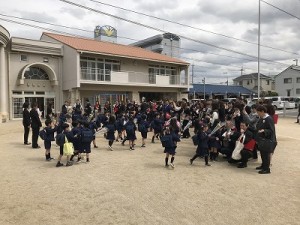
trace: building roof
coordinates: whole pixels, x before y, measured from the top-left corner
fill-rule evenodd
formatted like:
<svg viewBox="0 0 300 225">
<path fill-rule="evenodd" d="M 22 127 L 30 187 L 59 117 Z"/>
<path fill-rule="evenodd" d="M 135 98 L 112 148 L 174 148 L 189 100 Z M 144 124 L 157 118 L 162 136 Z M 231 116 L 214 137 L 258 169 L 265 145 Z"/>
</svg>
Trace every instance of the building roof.
<svg viewBox="0 0 300 225">
<path fill-rule="evenodd" d="M 177 64 L 186 65 L 190 65 L 187 62 L 174 58 L 137 47 L 101 41 L 93 39 L 69 36 L 51 33 L 44 32 L 43 34 L 75 49 L 79 51 L 84 51 L 94 53 L 99 53 L 107 55 L 130 58 L 145 60 L 161 62 Z"/>
<path fill-rule="evenodd" d="M 299 66 L 292 65 L 288 67 L 281 72 L 277 75 L 276 76 L 276 77 L 280 76 L 280 75 L 285 73 L 286 72 L 290 70 L 296 71 L 296 72 L 300 73 L 300 66 Z"/>
<path fill-rule="evenodd" d="M 254 92 L 242 86 L 228 85 L 221 85 L 205 84 L 205 91 L 208 95 L 209 93 L 216 94 L 229 94 L 227 93 L 234 94 L 253 94 Z M 188 91 L 191 93 L 204 93 L 204 84 L 193 84 L 193 87 Z"/>
<path fill-rule="evenodd" d="M 257 80 L 258 74 L 259 73 L 250 73 L 252 74 L 248 74 L 242 75 L 233 79 L 233 81 L 249 80 L 250 79 Z M 272 78 L 263 74 L 260 74 L 260 78 L 263 79 L 267 79 L 271 80 Z"/>
</svg>

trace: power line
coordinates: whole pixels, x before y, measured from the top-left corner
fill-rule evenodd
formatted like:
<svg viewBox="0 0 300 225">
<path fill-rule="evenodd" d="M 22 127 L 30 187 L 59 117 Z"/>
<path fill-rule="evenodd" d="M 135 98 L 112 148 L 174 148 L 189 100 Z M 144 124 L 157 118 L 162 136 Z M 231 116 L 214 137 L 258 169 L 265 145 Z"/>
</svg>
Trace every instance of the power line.
<svg viewBox="0 0 300 225">
<path fill-rule="evenodd" d="M 85 36 L 77 35 L 70 33 L 56 30 L 49 28 L 41 27 L 39 26 L 13 20 L 0 18 L 0 20 L 2 20 L 8 22 L 31 27 L 39 29 L 47 30 L 48 31 L 60 33 L 83 38 L 87 38 Z M 79 28 L 70 27 L 68 26 L 55 24 L 51 23 L 43 22 L 31 19 L 27 19 L 19 17 L 14 16 L 10 16 L 3 14 L 0 13 L 0 16 L 4 16 L 9 17 L 25 20 L 42 24 L 46 24 L 70 29 L 78 30 L 90 33 L 93 33 L 93 31 L 83 29 Z M 209 52 L 205 54 L 210 54 L 220 56 L 232 58 L 237 59 L 248 60 L 246 61 L 252 62 L 253 60 L 242 58 L 226 55 Z M 173 46 L 171 47 L 191 51 L 203 53 L 198 50 L 195 49 L 183 48 L 177 46 Z M 209 62 L 203 60 L 199 60 L 199 61 L 207 63 L 225 66 L 229 66 L 231 65 L 227 65 Z M 118 36 L 118 37 L 126 39 L 129 39 L 137 41 L 138 40 L 127 37 L 124 37 Z M 282 64 L 282 63 L 270 60 L 270 62 L 265 62 L 268 63 L 277 63 Z M 189 58 L 185 58 L 191 60 L 196 60 Z M 171 46 L 169 45 L 165 45 L 169 47 Z M 238 67 L 236 66 L 231 66 L 234 67 Z M 285 64 L 288 66 L 290 65 Z M 184 58 L 186 57 L 181 57 Z"/>
<path fill-rule="evenodd" d="M 108 16 L 130 23 L 150 29 L 163 33 L 168 33 L 168 32 L 162 29 L 156 28 L 149 25 L 143 24 L 139 22 L 123 18 L 119 16 L 114 15 L 109 13 L 98 10 L 72 2 L 65 0 L 59 0 L 61 1 L 74 6 L 85 9 L 91 11 Z M 255 56 L 243 53 L 230 49 L 212 44 L 197 40 L 186 36 L 181 35 L 177 35 L 184 39 L 198 43 L 206 45 L 212 47 L 227 51 L 256 59 L 258 58 Z M 273 61 L 271 60 L 261 58 L 261 60 L 268 61 Z M 279 62 L 277 63 L 285 66 L 288 64 L 284 64 Z"/>
<path fill-rule="evenodd" d="M 246 40 L 241 39 L 227 35 L 211 31 L 185 24 L 174 21 L 171 20 L 158 17 L 144 13 L 135 11 L 136 10 L 132 10 L 125 8 L 121 7 L 106 3 L 94 0 L 88 0 L 99 4 L 100 4 L 115 8 L 130 12 L 152 18 L 167 22 L 182 26 L 209 33 L 231 39 L 243 42 L 254 45 L 258 45 L 257 43 Z M 300 54 L 296 53 L 297 52 L 292 52 L 277 48 L 271 46 L 263 45 L 259 45 L 262 47 L 269 48 L 271 49 L 280 51 L 296 55 L 300 55 Z"/>
<path fill-rule="evenodd" d="M 41 21 L 36 20 L 32 19 L 25 18 L 14 16 L 12 16 L 0 13 L 0 17 L 1 16 L 18 19 L 22 20 L 29 21 L 37 23 L 60 27 L 69 29 L 81 31 L 89 33 L 93 33 L 93 31 L 79 28 L 62 25 L 52 23 Z M 205 54 L 210 54 L 220 56 L 237 59 L 247 60 L 251 61 L 253 61 L 249 59 L 236 57 L 227 55 L 220 54 L 208 52 Z M 166 46 L 175 48 L 197 52 L 202 52 L 196 49 L 184 48 L 176 46 L 166 45 Z M 139 40 L 127 37 L 122 36 L 118 36 L 118 38 L 126 39 L 135 41 L 139 41 Z"/>
<path fill-rule="evenodd" d="M 27 21 L 35 22 L 41 24 L 45 24 L 49 25 L 54 26 L 71 29 L 82 31 L 90 33 L 92 33 L 94 32 L 89 30 L 78 28 L 62 25 L 52 23 L 25 18 L 14 16 L 12 16 L 0 13 L 0 16 L 8 17 L 10 18 L 14 18 Z M 231 58 L 235 59 L 239 59 L 246 60 L 250 62 L 253 62 L 253 60 L 237 57 L 221 54 L 220 54 L 208 52 L 205 54 L 210 54 L 219 56 Z M 171 46 L 172 48 L 176 48 L 186 50 L 203 53 L 201 51 L 194 49 L 184 48 L 176 46 Z M 135 39 L 127 37 L 121 36 L 117 36 L 120 38 L 130 40 L 137 41 L 139 40 Z M 273 60 L 269 60 L 271 61 L 267 63 L 277 63 L 282 64 L 279 62 L 277 62 Z M 66 32 L 61 32 L 59 33 L 63 33 L 70 34 Z M 10 20 L 11 23 L 14 20 Z M 170 48 L 170 44 L 165 46 L 169 46 Z M 83 37 L 84 36 L 79 36 L 81 37 Z M 27 26 L 29 25 L 27 24 L 26 24 Z M 80 35 L 76 35 L 78 36 Z M 39 28 L 40 30 L 40 27 Z"/>
<path fill-rule="evenodd" d="M 280 8 L 272 4 L 262 0 L 259 0 L 262 2 L 276 9 L 289 15 L 299 20 L 300 20 L 300 17 L 298 17 Z"/>
<path fill-rule="evenodd" d="M 0 12 L 0 16 L 12 18 L 28 21 L 29 21 L 41 24 L 46 24 L 48 25 L 60 27 L 69 29 L 81 31 L 89 33 L 93 33 L 93 31 L 79 28 L 73 27 L 62 25 L 51 23 L 43 21 L 40 21 L 32 19 L 25 18 L 14 16 L 8 15 L 1 13 Z M 139 41 L 137 40 L 132 38 L 119 36 L 117 37 L 121 38 L 126 39 L 134 41 Z M 71 34 L 74 35 L 76 34 Z"/>
</svg>

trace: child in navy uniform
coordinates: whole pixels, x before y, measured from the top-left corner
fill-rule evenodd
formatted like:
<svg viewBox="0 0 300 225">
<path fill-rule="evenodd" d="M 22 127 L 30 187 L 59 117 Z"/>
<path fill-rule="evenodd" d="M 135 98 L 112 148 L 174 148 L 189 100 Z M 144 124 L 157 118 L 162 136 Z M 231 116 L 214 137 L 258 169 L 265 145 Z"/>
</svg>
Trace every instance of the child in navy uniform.
<svg viewBox="0 0 300 225">
<path fill-rule="evenodd" d="M 72 131 L 71 133 L 70 127 L 68 123 L 64 123 L 63 125 L 62 123 L 63 134 L 64 134 L 68 141 L 69 142 L 73 142 L 74 137 Z M 58 158 L 58 163 L 57 161 L 56 167 L 60 167 L 65 165 L 64 164 L 60 162 L 63 155 L 64 154 L 63 150 L 63 146 L 64 145 L 60 146 L 60 154 Z M 70 160 L 70 156 L 67 156 L 67 161 L 66 166 L 72 166 L 73 164 Z"/>
<path fill-rule="evenodd" d="M 82 152 L 85 152 L 86 154 L 86 162 L 90 162 L 89 155 L 91 152 L 91 142 L 93 141 L 95 132 L 91 129 L 89 127 L 89 123 L 85 121 L 83 121 L 83 127 L 81 131 L 81 136 Z"/>
<path fill-rule="evenodd" d="M 172 132 L 169 131 L 171 130 L 167 127 L 165 131 L 165 134 L 161 139 L 162 144 L 165 149 L 164 148 L 164 153 L 166 153 L 165 160 L 165 166 L 167 167 L 169 166 L 168 162 L 169 158 L 169 155 L 172 155 L 170 164 L 172 168 L 175 168 L 174 164 L 175 154 L 176 154 L 177 142 L 181 141 L 180 140 L 179 136 Z"/>
<path fill-rule="evenodd" d="M 44 129 L 46 133 L 44 140 L 45 154 L 46 160 L 49 161 L 53 160 L 55 158 L 52 158 L 50 154 L 51 146 L 51 141 L 54 141 L 54 132 L 58 131 L 57 130 L 57 126 L 55 126 L 53 121 L 51 119 L 47 119 L 45 122 L 46 127 Z"/>
<path fill-rule="evenodd" d="M 200 123 L 200 129 L 197 134 L 198 140 L 198 144 L 197 148 L 196 153 L 193 158 L 190 159 L 190 164 L 193 164 L 193 161 L 198 157 L 202 158 L 203 156 L 205 159 L 205 165 L 207 166 L 211 166 L 208 162 L 209 149 L 208 145 L 209 137 L 207 133 L 208 129 L 208 127 L 207 125 L 202 123 L 201 125 Z"/>
<path fill-rule="evenodd" d="M 134 117 L 130 116 L 128 121 L 125 125 L 126 135 L 126 139 L 129 140 L 130 150 L 134 150 L 134 141 L 136 140 L 136 136 L 135 132 L 137 128 L 136 129 L 136 125 L 134 123 L 133 118 Z"/>
<path fill-rule="evenodd" d="M 142 116 L 141 114 L 141 119 L 138 126 L 138 129 L 141 134 L 142 138 L 142 146 L 140 147 L 146 147 L 145 145 L 145 141 L 147 138 L 147 133 L 149 128 L 149 124 L 146 120 L 147 117 L 144 113 Z"/>
<path fill-rule="evenodd" d="M 73 129 L 72 127 L 72 132 L 74 136 L 73 144 L 74 146 L 74 154 L 71 156 L 70 161 L 73 161 L 74 156 L 78 155 L 77 162 L 80 162 L 81 159 L 80 154 L 82 148 L 81 141 L 81 126 L 80 122 L 75 121 L 72 123 Z"/>
<path fill-rule="evenodd" d="M 115 139 L 116 124 L 116 120 L 114 116 L 112 114 L 109 119 L 107 126 L 106 124 L 107 132 L 106 138 L 109 142 L 108 143 L 109 146 L 108 147 L 109 150 L 113 151 L 113 150 L 112 146 Z"/>
</svg>

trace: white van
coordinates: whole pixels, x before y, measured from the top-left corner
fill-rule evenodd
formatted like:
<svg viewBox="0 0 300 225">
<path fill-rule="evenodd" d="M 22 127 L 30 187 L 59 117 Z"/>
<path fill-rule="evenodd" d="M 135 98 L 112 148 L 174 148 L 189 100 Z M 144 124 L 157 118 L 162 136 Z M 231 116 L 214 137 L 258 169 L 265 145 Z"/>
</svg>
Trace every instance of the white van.
<svg viewBox="0 0 300 225">
<path fill-rule="evenodd" d="M 265 99 L 271 99 L 272 101 L 272 105 L 274 106 L 275 110 L 278 109 L 283 109 L 285 107 L 287 109 L 294 109 L 295 107 L 295 103 L 293 98 L 291 97 L 275 96 L 273 97 L 265 97 Z"/>
</svg>

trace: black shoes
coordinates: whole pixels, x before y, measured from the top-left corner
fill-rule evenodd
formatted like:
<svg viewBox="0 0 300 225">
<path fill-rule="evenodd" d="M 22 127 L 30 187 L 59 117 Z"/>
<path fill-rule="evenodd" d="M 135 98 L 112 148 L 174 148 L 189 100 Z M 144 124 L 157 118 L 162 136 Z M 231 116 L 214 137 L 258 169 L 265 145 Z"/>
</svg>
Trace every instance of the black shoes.
<svg viewBox="0 0 300 225">
<path fill-rule="evenodd" d="M 271 173 L 270 170 L 261 170 L 257 173 L 262 174 L 270 174 Z"/>
<path fill-rule="evenodd" d="M 35 146 L 37 147 L 31 147 L 34 149 L 38 149 L 42 147 L 39 146 Z"/>
<path fill-rule="evenodd" d="M 262 170 L 263 169 L 262 166 L 258 166 L 260 167 L 257 167 L 254 169 L 258 170 Z"/>
<path fill-rule="evenodd" d="M 57 162 L 56 167 L 60 167 L 65 165 L 64 164 L 59 162 Z"/>
<path fill-rule="evenodd" d="M 246 168 L 247 166 L 247 164 L 241 163 L 236 167 L 239 168 Z"/>
<path fill-rule="evenodd" d="M 193 163 L 193 160 L 192 159 L 188 160 L 190 161 L 190 165 L 194 164 Z"/>
<path fill-rule="evenodd" d="M 28 143 L 24 143 L 24 145 L 31 145 L 31 143 L 29 141 Z"/>
</svg>

